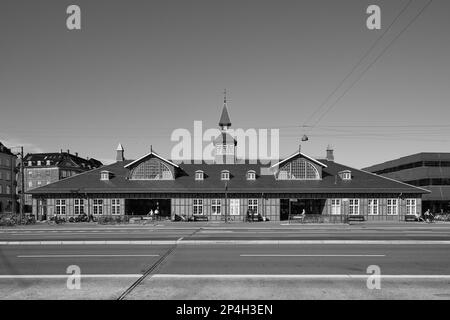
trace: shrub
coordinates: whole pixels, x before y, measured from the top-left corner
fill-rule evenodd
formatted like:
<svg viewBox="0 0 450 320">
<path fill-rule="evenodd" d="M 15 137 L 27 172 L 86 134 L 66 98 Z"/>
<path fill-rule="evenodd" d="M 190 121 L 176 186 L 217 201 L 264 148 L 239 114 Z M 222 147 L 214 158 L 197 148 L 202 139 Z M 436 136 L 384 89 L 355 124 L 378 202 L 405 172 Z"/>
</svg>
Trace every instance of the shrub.
<svg viewBox="0 0 450 320">
<path fill-rule="evenodd" d="M 124 223 L 128 223 L 129 221 L 129 217 L 127 216 L 101 216 L 99 217 L 98 218 L 98 224 L 111 224 Z"/>
</svg>

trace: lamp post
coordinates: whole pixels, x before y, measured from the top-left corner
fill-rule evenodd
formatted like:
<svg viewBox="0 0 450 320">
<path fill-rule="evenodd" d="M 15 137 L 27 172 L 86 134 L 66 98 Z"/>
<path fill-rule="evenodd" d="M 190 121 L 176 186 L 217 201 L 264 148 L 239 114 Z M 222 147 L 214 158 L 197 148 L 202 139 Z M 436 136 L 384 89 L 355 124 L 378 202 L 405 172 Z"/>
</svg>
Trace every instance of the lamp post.
<svg viewBox="0 0 450 320">
<path fill-rule="evenodd" d="M 228 212 L 227 208 L 228 210 L 227 206 L 228 208 L 227 203 L 227 190 L 228 188 L 227 181 L 225 181 L 225 222 L 226 224 L 228 219 L 227 216 L 227 210 Z"/>
</svg>

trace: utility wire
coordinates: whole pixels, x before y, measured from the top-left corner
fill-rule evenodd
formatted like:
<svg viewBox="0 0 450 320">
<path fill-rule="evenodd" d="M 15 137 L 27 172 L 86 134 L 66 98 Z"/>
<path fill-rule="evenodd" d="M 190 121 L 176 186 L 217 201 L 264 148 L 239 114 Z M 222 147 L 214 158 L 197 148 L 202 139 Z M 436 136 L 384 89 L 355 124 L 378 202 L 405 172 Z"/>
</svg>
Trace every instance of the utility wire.
<svg viewBox="0 0 450 320">
<path fill-rule="evenodd" d="M 434 0 L 430 0 L 414 17 L 397 35 L 381 52 L 368 66 L 357 78 L 351 85 L 351 86 L 344 91 L 338 98 L 335 102 L 331 104 L 328 108 L 311 127 L 312 130 L 323 118 L 327 113 L 331 111 L 334 106 L 347 94 L 362 77 L 366 73 L 381 57 L 395 42 L 409 27 L 425 10 Z"/>
<path fill-rule="evenodd" d="M 405 12 L 412 2 L 412 0 L 409 0 L 408 2 L 397 15 L 394 19 L 381 35 L 380 35 L 359 60 L 352 68 L 348 74 L 339 82 L 337 86 L 326 98 L 319 106 L 304 122 L 303 127 L 327 104 L 330 99 L 342 86 L 345 82 L 353 73 L 360 65 L 375 47 L 379 42 L 391 28 L 402 14 Z"/>
</svg>

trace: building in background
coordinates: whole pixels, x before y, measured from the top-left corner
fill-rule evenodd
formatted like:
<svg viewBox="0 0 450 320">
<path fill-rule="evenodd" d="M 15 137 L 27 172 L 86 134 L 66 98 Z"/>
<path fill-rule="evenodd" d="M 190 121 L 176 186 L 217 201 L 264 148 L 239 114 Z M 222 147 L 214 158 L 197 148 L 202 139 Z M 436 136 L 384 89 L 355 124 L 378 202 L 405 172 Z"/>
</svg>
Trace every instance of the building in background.
<svg viewBox="0 0 450 320">
<path fill-rule="evenodd" d="M 16 176 L 15 172 L 16 164 L 16 156 L 6 147 L 0 142 L 0 213 L 9 213 L 16 212 Z"/>
<path fill-rule="evenodd" d="M 430 210 L 433 213 L 450 212 L 450 153 L 418 153 L 371 166 L 363 169 L 367 171 L 401 181 L 414 186 L 419 186 L 432 192 L 424 195 L 422 201 L 422 211 Z"/>
<path fill-rule="evenodd" d="M 336 163 L 331 149 L 327 149 L 327 156 L 322 159 L 315 159 L 299 151 L 273 165 L 236 160 L 236 146 L 240 142 L 230 135 L 231 123 L 225 102 L 219 124 L 222 133 L 214 140 L 215 163 L 175 163 L 152 151 L 135 160 L 125 160 L 123 146 L 117 147 L 117 162 L 107 166 L 29 191 L 33 198 L 33 211 L 40 219 L 45 211 L 49 216 L 58 215 L 65 218 L 83 213 L 99 216 L 144 215 L 156 210 L 162 218 L 174 219 L 175 215 L 206 218 L 217 221 L 245 221 L 249 213 L 258 214 L 273 221 L 286 220 L 303 212 L 308 216 L 326 221 L 343 221 L 350 215 L 362 220 L 385 221 L 404 221 L 406 216 L 420 212 L 422 195 L 427 190 Z"/>
<path fill-rule="evenodd" d="M 72 155 L 68 149 L 66 153 L 61 150 L 59 153 L 28 153 L 24 158 L 24 185 L 25 193 L 35 188 L 41 187 L 60 180 L 68 178 L 87 171 L 101 167 L 102 163 L 96 159 L 90 158 L 85 159 L 78 156 L 78 152 Z M 25 212 L 31 212 L 32 199 L 30 194 L 25 194 Z M 19 191 L 20 189 L 20 179 L 18 179 L 19 183 Z"/>
</svg>

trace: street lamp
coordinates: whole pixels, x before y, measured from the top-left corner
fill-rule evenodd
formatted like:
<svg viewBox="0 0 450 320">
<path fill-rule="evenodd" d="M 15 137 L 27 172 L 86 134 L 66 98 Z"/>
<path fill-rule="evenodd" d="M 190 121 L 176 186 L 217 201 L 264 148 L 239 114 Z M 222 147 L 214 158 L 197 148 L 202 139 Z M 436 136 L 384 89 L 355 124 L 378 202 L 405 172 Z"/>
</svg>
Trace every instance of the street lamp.
<svg viewBox="0 0 450 320">
<path fill-rule="evenodd" d="M 227 210 L 228 212 L 227 207 L 227 192 L 228 188 L 227 181 L 225 181 L 225 223 L 227 223 Z"/>
</svg>

